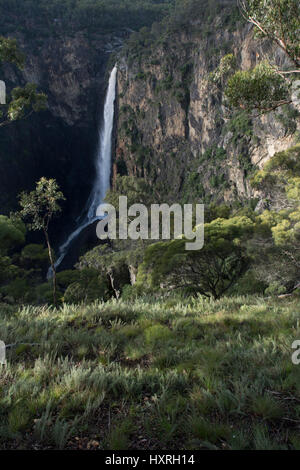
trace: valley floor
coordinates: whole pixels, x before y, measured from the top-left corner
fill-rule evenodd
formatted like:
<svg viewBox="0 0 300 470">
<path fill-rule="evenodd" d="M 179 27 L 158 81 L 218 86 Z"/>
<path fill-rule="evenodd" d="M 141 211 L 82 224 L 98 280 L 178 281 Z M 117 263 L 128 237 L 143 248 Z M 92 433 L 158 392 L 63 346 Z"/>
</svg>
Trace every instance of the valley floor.
<svg viewBox="0 0 300 470">
<path fill-rule="evenodd" d="M 113 301 L 88 305 L 65 305 L 60 308 L 0 306 L 0 337 L 7 345 L 7 366 L 0 366 L 0 449 L 7 449 L 160 449 L 300 449 L 300 366 L 292 363 L 293 342 L 300 339 L 300 300 L 296 297 L 280 299 L 249 297 L 236 297 L 214 301 L 195 299 L 178 300 L 174 299 L 156 301 L 147 298 L 130 303 Z"/>
</svg>

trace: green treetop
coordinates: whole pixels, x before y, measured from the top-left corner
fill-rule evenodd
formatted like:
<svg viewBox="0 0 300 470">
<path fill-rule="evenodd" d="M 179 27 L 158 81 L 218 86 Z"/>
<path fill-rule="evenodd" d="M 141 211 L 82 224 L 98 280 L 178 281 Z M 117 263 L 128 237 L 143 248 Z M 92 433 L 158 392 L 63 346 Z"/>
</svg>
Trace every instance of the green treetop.
<svg viewBox="0 0 300 470">
<path fill-rule="evenodd" d="M 46 240 L 53 276 L 53 292 L 54 304 L 56 304 L 56 273 L 53 255 L 49 238 L 49 226 L 50 222 L 55 215 L 61 211 L 61 208 L 59 202 L 65 199 L 56 182 L 54 179 L 47 179 L 43 176 L 37 184 L 35 190 L 29 193 L 21 192 L 20 199 L 20 204 L 21 208 L 20 215 L 27 223 L 29 229 L 34 230 L 43 231 Z"/>
</svg>

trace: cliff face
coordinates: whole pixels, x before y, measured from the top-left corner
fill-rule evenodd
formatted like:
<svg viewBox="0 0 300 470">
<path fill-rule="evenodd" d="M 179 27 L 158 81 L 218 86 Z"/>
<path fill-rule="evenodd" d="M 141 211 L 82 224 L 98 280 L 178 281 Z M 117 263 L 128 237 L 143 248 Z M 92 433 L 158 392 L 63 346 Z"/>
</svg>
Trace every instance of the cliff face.
<svg viewBox="0 0 300 470">
<path fill-rule="evenodd" d="M 90 191 L 94 176 L 94 155 L 97 144 L 99 121 L 107 83 L 107 66 L 111 51 L 118 49 L 127 33 L 105 35 L 100 33 L 89 36 L 81 32 L 70 36 L 51 37 L 40 39 L 35 38 L 30 40 L 20 35 L 16 37 L 20 48 L 26 56 L 26 64 L 23 72 L 7 64 L 1 67 L 0 76 L 6 83 L 9 91 L 12 87 L 23 85 L 27 82 L 37 83 L 39 90 L 48 94 L 48 107 L 47 111 L 33 115 L 29 118 L 12 124 L 2 129 L 0 139 L 0 162 L 1 166 L 0 179 L 0 213 L 7 213 L 16 207 L 18 194 L 21 190 L 30 189 L 41 176 L 56 177 L 67 199 L 65 213 L 69 214 L 68 224 L 79 215 Z"/>
<path fill-rule="evenodd" d="M 203 34 L 203 30 L 194 26 L 192 31 L 173 35 L 169 40 L 158 43 L 139 57 L 133 53 L 121 56 L 118 79 L 119 97 L 119 106 L 115 170 L 122 174 L 126 173 L 144 177 L 165 200 L 176 201 L 189 201 L 222 202 L 260 197 L 250 186 L 249 179 L 256 167 L 260 167 L 277 151 L 288 148 L 292 143 L 294 138 L 287 128 L 287 123 L 273 113 L 250 120 L 244 112 L 230 113 L 225 106 L 223 87 L 215 85 L 209 78 L 209 73 L 216 68 L 221 57 L 231 52 L 236 56 L 239 68 L 248 69 L 256 65 L 270 48 L 268 44 L 261 46 L 253 37 L 253 31 L 246 25 L 235 28 L 224 29 L 220 19 L 216 19 L 211 28 L 211 34 Z M 285 59 L 279 50 L 272 50 L 278 64 L 282 64 Z"/>
<path fill-rule="evenodd" d="M 134 45 L 119 54 L 117 121 L 115 127 L 116 143 L 113 175 L 119 173 L 145 177 L 153 188 L 153 193 L 166 201 L 230 201 L 260 196 L 252 191 L 249 179 L 256 166 L 260 166 L 277 151 L 289 147 L 294 138 L 287 126 L 288 118 L 279 120 L 274 113 L 251 120 L 242 112 L 231 114 L 225 105 L 223 86 L 212 83 L 209 76 L 224 55 L 233 52 L 237 58 L 239 68 L 248 69 L 260 61 L 269 46 L 260 46 L 247 25 L 224 26 L 220 18 L 215 18 L 209 26 L 195 20 L 190 31 L 178 28 L 165 39 L 135 49 Z M 94 177 L 94 155 L 98 136 L 99 118 L 106 90 L 111 52 L 119 49 L 128 33 L 124 31 L 113 34 L 89 33 L 82 32 L 29 40 L 18 34 L 17 39 L 26 56 L 26 68 L 21 72 L 10 66 L 2 67 L 0 71 L 9 88 L 29 82 L 36 82 L 40 90 L 48 94 L 49 110 L 2 129 L 0 137 L 0 211 L 5 214 L 16 207 L 16 196 L 21 190 L 30 189 L 41 176 L 56 177 L 67 199 L 64 213 L 69 214 L 66 223 L 70 224 L 80 213 L 88 197 Z M 272 50 L 279 64 L 285 60 L 279 50 Z"/>
</svg>

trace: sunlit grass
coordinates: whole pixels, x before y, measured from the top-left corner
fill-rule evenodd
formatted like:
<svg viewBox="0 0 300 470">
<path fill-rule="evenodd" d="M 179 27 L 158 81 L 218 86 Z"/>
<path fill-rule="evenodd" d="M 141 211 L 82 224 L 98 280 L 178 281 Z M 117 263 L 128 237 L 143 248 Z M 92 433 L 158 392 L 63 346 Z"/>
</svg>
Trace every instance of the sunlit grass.
<svg viewBox="0 0 300 470">
<path fill-rule="evenodd" d="M 298 298 L 266 299 L 251 297 L 236 297 L 214 301 L 197 298 L 186 299 L 174 298 L 160 302 L 147 298 L 127 303 L 123 301 L 98 302 L 90 305 L 64 305 L 58 309 L 50 307 L 17 307 L 0 305 L 0 338 L 11 346 L 7 350 L 7 366 L 0 368 L 0 448 L 80 448 L 95 445 L 100 449 L 196 449 L 200 448 L 241 449 L 278 449 L 299 448 L 298 432 L 300 423 L 300 366 L 293 365 L 291 360 L 293 340 L 300 339 L 300 304 Z"/>
</svg>

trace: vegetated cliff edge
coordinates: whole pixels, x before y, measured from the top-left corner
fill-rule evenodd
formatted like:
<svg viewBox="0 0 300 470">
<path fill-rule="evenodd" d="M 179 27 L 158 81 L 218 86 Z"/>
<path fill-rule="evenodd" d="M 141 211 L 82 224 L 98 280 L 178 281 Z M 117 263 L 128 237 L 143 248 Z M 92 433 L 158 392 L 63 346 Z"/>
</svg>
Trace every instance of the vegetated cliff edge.
<svg viewBox="0 0 300 470">
<path fill-rule="evenodd" d="M 224 83 L 213 83 L 209 74 L 215 70 L 223 56 L 230 53 L 234 53 L 239 68 L 246 70 L 261 62 L 270 52 L 280 66 L 284 65 L 286 59 L 281 51 L 272 47 L 269 43 L 255 39 L 253 29 L 247 24 L 239 22 L 228 25 L 219 15 L 208 24 L 203 24 L 200 20 L 190 23 L 190 28 L 154 39 L 152 33 L 145 33 L 131 41 L 131 46 L 119 58 L 118 90 L 119 94 L 116 152 L 114 173 L 135 175 L 146 178 L 157 197 L 169 201 L 216 203 L 252 200 L 254 205 L 264 196 L 251 188 L 250 179 L 256 168 L 261 166 L 278 151 L 286 149 L 292 145 L 299 130 L 299 119 L 297 124 L 297 111 L 291 107 L 251 119 L 243 110 L 232 111 L 227 108 L 224 93 Z"/>
</svg>

